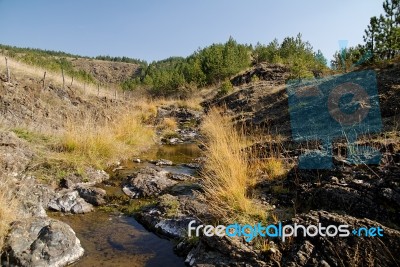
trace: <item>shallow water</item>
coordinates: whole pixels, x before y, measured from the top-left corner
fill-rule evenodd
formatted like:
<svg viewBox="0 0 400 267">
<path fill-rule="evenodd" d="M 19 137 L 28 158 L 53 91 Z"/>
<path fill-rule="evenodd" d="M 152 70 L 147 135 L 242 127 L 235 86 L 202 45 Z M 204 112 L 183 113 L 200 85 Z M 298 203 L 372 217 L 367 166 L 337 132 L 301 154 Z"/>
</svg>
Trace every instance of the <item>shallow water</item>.
<svg viewBox="0 0 400 267">
<path fill-rule="evenodd" d="M 81 215 L 67 215 L 53 214 L 52 216 L 68 224 L 73 228 L 85 251 L 83 258 L 71 266 L 131 266 L 135 267 L 144 266 L 152 267 L 159 266 L 184 266 L 184 260 L 173 253 L 173 242 L 162 238 L 148 231 L 133 218 L 116 212 L 108 212 L 98 209 L 93 212 Z M 160 146 L 153 149 L 141 157 L 142 160 L 159 159 L 164 159 L 171 160 L 177 164 L 190 162 L 195 158 L 200 156 L 201 150 L 194 144 L 185 144 L 173 146 Z M 149 163 L 134 163 L 131 161 L 127 161 L 122 164 L 125 168 L 120 170 L 118 174 L 111 178 L 114 182 L 114 186 L 100 186 L 106 190 L 108 195 L 120 196 L 124 196 L 120 184 L 120 180 L 136 170 L 145 166 L 153 165 Z M 189 174 L 194 175 L 194 170 L 179 165 L 162 167 L 165 169 L 172 172 Z"/>
<path fill-rule="evenodd" d="M 85 256 L 72 266 L 122 266 L 146 266 L 150 267 L 154 266 L 185 266 L 182 259 L 173 253 L 173 245 L 171 241 L 162 238 L 148 231 L 134 219 L 125 215 L 113 214 L 98 210 L 91 213 L 80 215 L 68 215 L 57 217 L 62 221 L 70 225 L 74 230 L 81 243 L 85 250 Z"/>
</svg>

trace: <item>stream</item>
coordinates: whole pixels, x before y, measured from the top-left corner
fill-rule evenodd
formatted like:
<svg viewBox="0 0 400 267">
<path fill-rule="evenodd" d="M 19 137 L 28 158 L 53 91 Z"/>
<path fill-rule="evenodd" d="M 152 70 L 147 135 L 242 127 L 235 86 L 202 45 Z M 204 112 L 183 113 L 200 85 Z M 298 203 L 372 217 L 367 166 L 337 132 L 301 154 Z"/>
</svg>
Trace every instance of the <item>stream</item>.
<svg viewBox="0 0 400 267">
<path fill-rule="evenodd" d="M 77 262 L 71 266 L 145 266 L 149 267 L 156 266 L 184 266 L 184 260 L 173 253 L 173 241 L 161 237 L 147 230 L 132 217 L 124 214 L 117 210 L 113 209 L 96 208 L 93 212 L 87 214 L 77 215 L 73 215 L 53 214 L 52 216 L 70 225 L 74 230 L 82 245 L 85 250 L 85 255 Z M 173 161 L 175 165 L 162 167 L 167 171 L 194 175 L 195 171 L 181 164 L 188 163 L 201 155 L 201 151 L 196 144 L 180 144 L 171 146 L 163 145 L 155 147 L 140 157 L 142 163 L 136 163 L 131 160 L 121 163 L 124 168 L 115 173 L 110 173 L 110 180 L 98 186 L 103 188 L 107 191 L 107 195 L 121 198 L 125 198 L 121 188 L 121 181 L 128 175 L 146 166 L 155 166 L 147 161 L 153 159 L 164 159 Z"/>
</svg>

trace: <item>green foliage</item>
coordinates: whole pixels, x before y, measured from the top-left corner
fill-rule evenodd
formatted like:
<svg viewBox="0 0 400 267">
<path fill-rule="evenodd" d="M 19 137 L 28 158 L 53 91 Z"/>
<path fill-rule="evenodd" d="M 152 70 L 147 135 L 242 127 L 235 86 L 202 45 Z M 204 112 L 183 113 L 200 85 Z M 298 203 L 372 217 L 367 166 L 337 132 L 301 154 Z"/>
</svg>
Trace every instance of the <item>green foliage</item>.
<svg viewBox="0 0 400 267">
<path fill-rule="evenodd" d="M 136 64 L 143 66 L 147 66 L 147 62 L 143 60 L 126 57 L 112 57 L 108 55 L 104 56 L 105 55 L 99 55 L 101 56 L 96 56 L 95 59 L 100 60 L 116 62 L 120 62 Z"/>
<path fill-rule="evenodd" d="M 366 49 L 372 52 L 373 56 L 373 60 L 377 61 L 391 59 L 400 54 L 400 0 L 385 0 L 383 3 L 384 14 L 382 14 L 378 17 L 375 16 L 370 19 L 370 23 L 365 31 L 364 40 Z"/>
<path fill-rule="evenodd" d="M 358 45 L 355 47 L 346 48 L 335 53 L 331 65 L 332 69 L 339 70 L 346 72 L 351 69 L 351 67 L 367 62 L 371 63 L 376 62 L 393 59 L 400 54 L 400 0 L 384 0 L 383 5 L 384 14 L 382 14 L 378 17 L 374 16 L 370 18 L 370 22 L 365 31 L 364 38 L 365 45 Z"/>
<path fill-rule="evenodd" d="M 364 46 L 360 45 L 357 45 L 359 46 L 346 48 L 340 51 L 337 51 L 334 55 L 333 61 L 332 59 L 331 62 L 331 68 L 335 70 L 340 70 L 344 72 L 345 72 L 349 71 L 352 67 L 359 63 L 367 53 L 367 52 Z"/>
<path fill-rule="evenodd" d="M 229 80 L 227 80 L 223 82 L 220 87 L 218 93 L 221 96 L 226 95 L 233 91 L 233 86 Z"/>
<path fill-rule="evenodd" d="M 292 78 L 301 78 L 312 77 L 314 72 L 321 72 L 327 68 L 327 61 L 319 49 L 317 53 L 313 53 L 313 49 L 309 42 L 303 41 L 300 33 L 295 37 L 286 37 L 280 45 L 277 39 L 275 39 L 266 46 L 259 43 L 256 45 L 252 53 L 253 62 L 257 63 L 265 61 L 273 64 L 280 63 L 288 65 L 291 69 L 292 73 Z"/>
<path fill-rule="evenodd" d="M 187 58 L 177 57 L 172 57 L 161 61 L 153 62 L 147 66 L 139 79 L 131 80 L 125 82 L 121 85 L 123 89 L 128 90 L 141 86 L 147 88 L 150 93 L 155 96 L 171 96 L 169 95 L 186 96 L 192 89 L 218 83 L 249 67 L 251 62 L 250 56 L 251 48 L 250 46 L 239 44 L 231 37 L 225 44 L 214 44 L 203 49 L 200 49 Z"/>
</svg>

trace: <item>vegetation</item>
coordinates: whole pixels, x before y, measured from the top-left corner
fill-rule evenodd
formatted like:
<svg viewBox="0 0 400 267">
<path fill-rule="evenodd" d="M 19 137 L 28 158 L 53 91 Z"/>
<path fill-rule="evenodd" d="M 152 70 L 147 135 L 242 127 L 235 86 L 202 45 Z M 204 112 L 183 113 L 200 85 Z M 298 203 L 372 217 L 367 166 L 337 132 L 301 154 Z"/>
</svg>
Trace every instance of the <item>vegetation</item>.
<svg viewBox="0 0 400 267">
<path fill-rule="evenodd" d="M 96 56 L 95 59 L 100 60 L 116 62 L 120 62 L 136 64 L 143 66 L 147 66 L 147 62 L 143 60 L 126 57 L 112 57 L 107 55 L 105 56 Z"/>
<path fill-rule="evenodd" d="M 249 189 L 256 183 L 256 178 L 251 174 L 253 173 L 243 149 L 246 143 L 244 136 L 236 131 L 229 118 L 221 115 L 218 109 L 212 109 L 205 118 L 203 124 L 202 129 L 207 138 L 206 151 L 205 155 L 206 159 L 204 169 L 202 176 L 204 183 L 205 197 L 215 216 L 225 221 L 238 221 L 261 220 L 265 219 L 264 209 L 260 208 L 249 196 Z"/>
<path fill-rule="evenodd" d="M 115 162 L 123 157 L 128 157 L 138 153 L 153 144 L 153 130 L 145 125 L 142 121 L 143 115 L 139 112 L 120 112 L 117 119 L 109 121 L 99 121 L 89 117 L 82 122 L 70 121 L 67 125 L 63 133 L 58 140 L 55 146 L 56 150 L 61 153 L 59 156 L 78 166 L 85 165 L 94 165 L 98 168 L 105 168 L 107 164 Z"/>
<path fill-rule="evenodd" d="M 12 192 L 8 189 L 10 189 L 7 179 L 1 179 L 0 182 L 0 252 L 3 247 L 4 239 L 9 229 L 9 225 L 15 220 L 16 216 L 15 210 L 18 203 L 15 197 L 13 197 Z"/>
<path fill-rule="evenodd" d="M 254 49 L 252 54 L 253 60 L 256 63 L 266 61 L 270 63 L 279 63 L 288 65 L 291 69 L 293 78 L 299 78 L 312 77 L 314 73 L 319 73 L 324 71 L 327 67 L 327 61 L 320 50 L 315 53 L 310 43 L 302 40 L 302 36 L 300 33 L 295 37 L 286 37 L 280 45 L 277 39 L 274 40 L 267 45 L 257 44 Z"/>
<path fill-rule="evenodd" d="M 390 60 L 400 55 L 400 0 L 385 0 L 383 3 L 384 14 L 382 14 L 378 17 L 375 16 L 371 18 L 364 35 L 364 44 L 355 47 L 345 48 L 335 53 L 334 58 L 331 62 L 331 66 L 333 69 L 347 71 L 351 66 L 367 63 L 378 63 L 383 61 Z"/>
<path fill-rule="evenodd" d="M 0 49 L 2 53 L 7 56 L 12 57 L 27 64 L 43 68 L 47 70 L 55 72 L 59 72 L 64 71 L 65 74 L 85 82 L 89 82 L 94 83 L 94 78 L 88 73 L 82 70 L 75 69 L 69 59 L 73 58 L 82 57 L 75 55 L 69 54 L 64 52 L 56 51 L 43 50 L 30 48 L 21 48 L 10 46 L 4 45 L 0 45 Z"/>
</svg>

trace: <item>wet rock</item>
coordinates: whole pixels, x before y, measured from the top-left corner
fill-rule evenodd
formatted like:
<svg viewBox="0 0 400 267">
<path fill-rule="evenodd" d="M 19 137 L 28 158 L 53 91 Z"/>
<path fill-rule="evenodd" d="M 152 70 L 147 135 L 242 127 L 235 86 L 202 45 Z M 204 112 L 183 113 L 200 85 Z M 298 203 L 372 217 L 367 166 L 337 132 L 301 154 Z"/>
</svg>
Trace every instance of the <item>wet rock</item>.
<svg viewBox="0 0 400 267">
<path fill-rule="evenodd" d="M 66 189 L 57 192 L 55 197 L 49 201 L 48 206 L 49 209 L 56 211 L 66 212 L 81 213 L 87 213 L 92 211 L 93 210 L 93 206 L 80 197 L 78 191 L 74 190 L 73 191 Z"/>
<path fill-rule="evenodd" d="M 173 164 L 173 162 L 169 160 L 164 159 L 160 159 L 158 160 L 154 160 L 150 161 L 150 163 L 155 164 L 157 166 L 172 166 Z"/>
<path fill-rule="evenodd" d="M 201 165 L 202 164 L 198 163 L 192 162 L 194 163 L 187 163 L 183 164 L 184 166 L 192 169 L 200 169 Z"/>
<path fill-rule="evenodd" d="M 123 192 L 132 198 L 146 197 L 150 197 L 159 195 L 162 191 L 178 182 L 170 179 L 170 173 L 164 170 L 156 168 L 147 167 L 140 170 L 133 175 L 127 182 L 123 187 Z"/>
<path fill-rule="evenodd" d="M 170 179 L 172 179 L 178 181 L 195 181 L 196 179 L 196 178 L 190 175 L 181 173 L 172 173 L 170 177 Z"/>
<path fill-rule="evenodd" d="M 81 245 L 79 239 L 75 236 L 75 232 L 66 224 L 57 220 L 46 218 L 36 218 L 38 217 L 15 222 L 12 226 L 10 232 L 7 237 L 1 260 L 2 266 L 66 266 L 76 261 L 83 256 L 84 250 Z"/>
<path fill-rule="evenodd" d="M 87 202 L 93 205 L 98 206 L 104 205 L 106 203 L 105 199 L 106 195 L 106 191 L 103 189 L 95 187 L 91 187 L 79 186 L 75 189 L 78 191 L 80 197 L 84 199 Z"/>
<path fill-rule="evenodd" d="M 165 236 L 172 238 L 176 238 L 179 239 L 187 237 L 187 227 L 190 221 L 197 220 L 193 217 L 185 216 L 178 216 L 174 218 L 167 218 L 165 213 L 161 212 L 160 209 L 155 208 L 151 208 L 138 214 L 136 217 L 145 227 Z"/>
<path fill-rule="evenodd" d="M 150 207 L 143 210 L 136 215 L 137 220 L 143 224 L 147 228 L 157 232 L 165 236 L 173 238 L 180 239 L 187 237 L 187 227 L 190 221 L 194 220 L 199 225 L 199 220 L 192 215 L 197 213 L 200 217 L 208 207 L 204 204 L 204 207 L 200 208 L 203 204 L 199 203 L 195 198 L 184 196 L 175 196 L 168 194 L 164 194 L 158 198 L 158 202 L 156 206 Z M 191 209 L 186 209 L 189 205 Z M 194 202 L 198 202 L 198 206 Z"/>
</svg>

